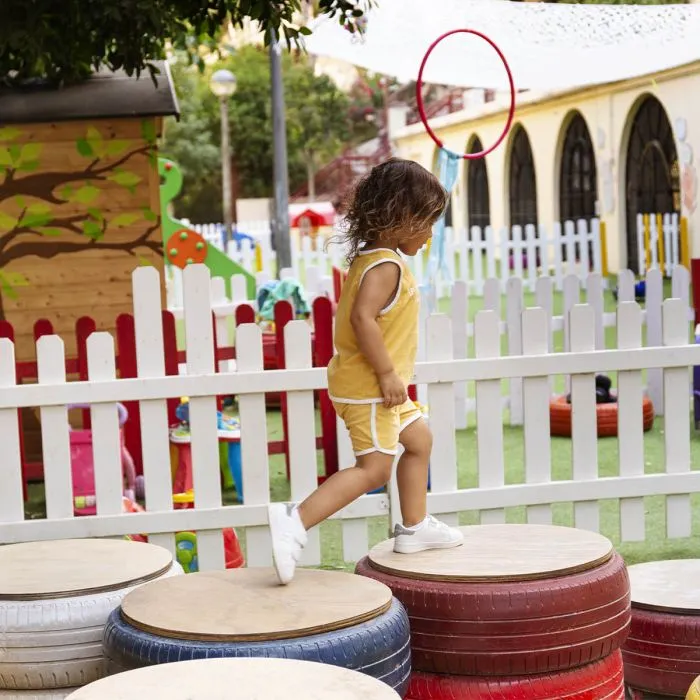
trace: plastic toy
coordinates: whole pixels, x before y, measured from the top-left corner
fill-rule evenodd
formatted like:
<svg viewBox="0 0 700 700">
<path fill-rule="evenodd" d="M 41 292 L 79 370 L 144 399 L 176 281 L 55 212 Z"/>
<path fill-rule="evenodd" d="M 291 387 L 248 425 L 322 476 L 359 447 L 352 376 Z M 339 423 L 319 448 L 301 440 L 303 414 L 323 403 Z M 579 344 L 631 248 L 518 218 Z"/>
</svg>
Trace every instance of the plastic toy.
<svg viewBox="0 0 700 700">
<path fill-rule="evenodd" d="M 263 321 L 274 322 L 274 308 L 277 301 L 288 300 L 293 304 L 297 316 L 309 316 L 311 311 L 306 294 L 300 282 L 292 278 L 280 280 L 274 280 L 262 285 L 257 294 L 258 315 Z"/>
<path fill-rule="evenodd" d="M 87 429 L 74 430 L 70 429 L 70 440 L 71 464 L 74 499 L 74 515 L 96 515 L 96 506 L 92 431 Z M 125 446 L 123 433 L 120 429 L 120 446 L 122 467 L 126 481 L 125 496 L 131 500 L 135 500 L 136 480 L 136 472 L 133 458 Z M 121 428 L 128 419 L 128 412 L 122 403 L 118 403 L 119 424 Z M 90 409 L 90 404 L 72 404 L 67 406 L 68 409 Z"/>
</svg>

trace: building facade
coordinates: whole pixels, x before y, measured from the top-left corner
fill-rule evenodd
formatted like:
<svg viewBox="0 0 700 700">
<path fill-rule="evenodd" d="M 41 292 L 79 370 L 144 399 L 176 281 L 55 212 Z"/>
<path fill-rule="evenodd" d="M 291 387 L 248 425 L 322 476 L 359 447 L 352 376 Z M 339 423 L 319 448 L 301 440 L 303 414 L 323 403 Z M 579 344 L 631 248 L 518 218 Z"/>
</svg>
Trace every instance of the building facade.
<svg viewBox="0 0 700 700">
<path fill-rule="evenodd" d="M 519 93 L 513 126 L 502 145 L 483 159 L 462 162 L 451 205 L 452 225 L 462 227 L 491 225 L 495 231 L 515 225 L 540 224 L 550 226 L 557 221 L 598 218 L 606 224 L 608 265 L 611 271 L 628 268 L 639 272 L 636 223 L 637 214 L 677 213 L 687 219 L 691 254 L 700 255 L 700 212 L 697 208 L 696 152 L 700 153 L 700 61 L 662 72 L 619 82 L 573 90 L 546 93 L 530 91 Z M 446 147 L 456 152 L 476 152 L 493 144 L 504 127 L 508 108 L 508 100 L 501 95 L 497 100 L 432 120 L 430 125 Z M 434 170 L 438 150 L 421 123 L 403 127 L 394 120 L 392 138 L 396 153 Z"/>
</svg>

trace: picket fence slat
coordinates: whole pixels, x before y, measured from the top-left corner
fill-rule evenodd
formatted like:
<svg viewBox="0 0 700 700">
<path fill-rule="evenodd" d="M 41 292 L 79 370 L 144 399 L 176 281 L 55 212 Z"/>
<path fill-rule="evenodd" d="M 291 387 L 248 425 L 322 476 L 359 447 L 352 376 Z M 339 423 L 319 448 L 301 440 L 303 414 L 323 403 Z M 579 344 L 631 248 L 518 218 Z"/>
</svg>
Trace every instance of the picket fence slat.
<svg viewBox="0 0 700 700">
<path fill-rule="evenodd" d="M 575 481 L 594 479 L 598 477 L 598 451 L 595 387 L 595 375 L 591 373 L 583 373 L 571 376 L 572 436 L 572 451 L 573 477 Z M 592 306 L 576 304 L 571 311 L 569 324 L 570 338 L 570 347 L 572 352 L 585 352 L 594 350 L 594 319 Z M 599 507 L 597 502 L 577 502 L 574 507 L 574 522 L 576 527 L 598 532 L 600 527 L 599 518 Z"/>
<path fill-rule="evenodd" d="M 169 434 L 167 403 L 165 399 L 141 401 L 139 406 L 141 434 L 148 437 L 142 441 L 142 454 L 146 508 L 157 511 L 168 511 L 173 509 L 172 491 L 173 487 L 170 463 Z M 160 281 L 156 268 L 145 266 L 136 269 L 133 275 L 134 322 L 137 369 L 138 377 L 165 377 L 165 364 L 162 313 L 160 307 Z M 168 533 L 157 533 L 148 538 L 151 543 L 164 547 L 175 554 L 174 536 Z"/>
<path fill-rule="evenodd" d="M 67 518 L 73 516 L 74 506 L 68 414 L 66 406 L 40 407 L 40 413 L 43 461 L 45 465 L 44 472 L 46 511 L 48 518 Z M 38 382 L 42 384 L 65 383 L 66 379 L 65 366 L 65 347 L 62 339 L 56 335 L 41 337 L 37 342 Z"/>
<path fill-rule="evenodd" d="M 664 431 L 665 445 L 665 471 L 669 474 L 689 473 L 691 467 L 689 407 L 691 391 L 689 369 L 680 367 L 663 370 L 663 392 L 665 400 Z M 676 299 L 671 299 L 664 302 L 663 309 L 663 345 L 668 346 L 680 346 L 688 343 L 687 324 L 685 310 L 681 301 Z M 672 495 L 667 497 L 666 507 L 667 517 L 667 534 L 669 538 L 687 537 L 691 536 L 692 515 L 689 495 Z"/>
<path fill-rule="evenodd" d="M 508 355 L 515 356 L 522 354 L 522 332 L 521 321 L 524 304 L 523 297 L 523 287 L 522 280 L 513 277 L 507 284 L 507 300 L 506 319 L 507 329 Z M 523 422 L 522 378 L 514 378 L 509 381 L 510 426 L 521 426 Z M 500 341 L 499 344 L 499 352 L 500 356 Z"/>
<path fill-rule="evenodd" d="M 451 314 L 452 324 L 453 356 L 466 358 L 468 354 L 468 312 L 469 304 L 467 284 L 459 281 L 454 284 L 453 290 Z M 461 382 L 454 385 L 455 397 L 455 423 L 458 430 L 467 429 L 467 407 L 466 403 L 467 393 L 466 383 Z"/>
<path fill-rule="evenodd" d="M 642 476 L 645 472 L 643 430 L 643 389 L 641 371 L 620 371 L 617 376 L 618 394 L 618 431 L 620 476 Z M 622 349 L 634 349 L 642 346 L 642 318 L 640 306 L 632 300 L 620 303 L 618 309 L 617 327 L 618 347 Z M 623 541 L 643 541 L 645 537 L 645 525 L 644 502 L 642 498 L 621 499 L 620 506 L 620 533 Z"/>
<path fill-rule="evenodd" d="M 428 387 L 428 402 L 431 412 L 430 424 L 433 434 L 433 446 L 430 463 L 431 475 L 431 489 L 435 492 L 457 490 L 457 457 L 454 436 L 455 430 L 454 407 L 454 385 L 450 383 L 432 384 Z M 453 355 L 451 343 L 445 341 L 452 336 L 450 320 L 445 314 L 435 314 L 428 319 L 427 328 L 427 353 L 430 360 L 441 361 L 452 360 Z M 458 525 L 458 513 L 445 515 L 444 521 L 450 525 Z"/>
<path fill-rule="evenodd" d="M 659 269 L 650 269 L 646 276 L 646 323 L 647 333 L 646 346 L 659 346 L 663 345 L 662 332 L 663 277 Z M 663 371 L 656 367 L 650 367 L 647 373 L 648 393 L 659 415 L 665 415 L 665 407 L 663 385 Z"/>
<path fill-rule="evenodd" d="M 311 467 L 316 464 L 316 430 L 314 406 L 314 393 L 309 391 L 287 393 L 287 410 L 290 422 L 289 439 L 290 484 L 292 501 L 299 502 L 308 496 L 317 486 L 316 471 Z M 307 321 L 299 320 L 288 323 L 284 329 L 286 368 L 291 369 L 303 369 L 312 367 L 311 331 Z M 299 563 L 306 566 L 313 566 L 321 564 L 320 536 L 318 528 L 312 528 L 308 534 L 308 541 Z"/>
<path fill-rule="evenodd" d="M 123 482 L 118 412 L 116 403 L 101 403 L 91 405 L 92 446 L 94 461 L 95 493 L 97 505 L 97 514 L 102 515 L 122 513 Z M 116 376 L 116 370 L 114 340 L 108 332 L 93 333 L 87 340 L 88 375 L 91 382 L 114 381 Z"/>
<path fill-rule="evenodd" d="M 261 393 L 238 395 L 239 416 L 241 427 L 241 452 L 244 505 L 267 505 L 270 500 L 270 473 L 267 453 L 268 436 L 265 401 L 265 395 Z M 236 328 L 237 373 L 263 372 L 262 331 L 256 324 L 242 324 Z M 259 524 L 246 530 L 247 560 L 249 566 L 270 566 L 272 562 L 271 542 L 266 513 L 264 526 Z"/>
<path fill-rule="evenodd" d="M 525 475 L 527 483 L 546 483 L 551 481 L 550 395 L 550 382 L 547 376 L 527 378 L 523 380 L 523 400 L 527 409 L 524 413 L 524 429 Z M 544 308 L 534 308 L 525 310 L 523 318 L 523 354 L 528 355 L 547 354 L 549 350 L 548 313 Z M 535 505 L 527 508 L 527 522 L 537 524 L 552 524 L 552 511 L 550 505 Z"/>
<path fill-rule="evenodd" d="M 3 458 L 0 462 L 0 474 L 2 486 L 0 490 L 0 522 L 12 523 L 24 520 L 24 512 L 19 423 L 17 408 L 9 407 L 0 409 L 0 433 L 2 440 Z M 0 388 L 4 391 L 16 385 L 16 373 L 14 344 L 8 339 L 0 338 Z"/>
<path fill-rule="evenodd" d="M 193 481 L 195 505 L 202 508 L 217 508 L 222 506 L 222 495 L 219 474 L 219 455 L 217 429 L 216 399 L 213 393 L 208 396 L 189 396 L 189 409 Z M 187 375 L 213 373 L 215 368 L 213 328 L 212 321 L 210 279 L 208 271 L 203 265 L 190 265 L 184 269 L 185 329 L 187 348 Z M 225 562 L 222 536 L 220 532 L 203 532 L 197 534 L 197 545 L 199 564 L 202 569 L 225 569 Z"/>
<path fill-rule="evenodd" d="M 484 487 L 491 488 L 503 486 L 505 482 L 501 396 L 501 380 L 477 381 L 476 388 L 477 442 L 478 480 L 479 488 Z M 475 318 L 475 359 L 500 356 L 500 338 L 498 316 L 492 311 L 480 311 Z M 496 524 L 505 522 L 505 512 L 501 510 L 482 510 L 480 516 L 482 524 Z"/>
</svg>

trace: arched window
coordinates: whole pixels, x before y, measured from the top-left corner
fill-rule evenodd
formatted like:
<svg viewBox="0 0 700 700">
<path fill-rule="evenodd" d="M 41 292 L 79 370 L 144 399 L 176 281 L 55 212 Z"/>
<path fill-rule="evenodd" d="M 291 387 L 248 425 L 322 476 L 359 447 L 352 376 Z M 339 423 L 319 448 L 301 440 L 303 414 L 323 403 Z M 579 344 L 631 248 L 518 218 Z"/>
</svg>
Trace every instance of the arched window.
<svg viewBox="0 0 700 700">
<path fill-rule="evenodd" d="M 637 238 L 637 214 L 662 214 L 680 211 L 680 183 L 678 157 L 672 129 L 662 104 L 654 97 L 648 95 L 639 106 L 633 120 L 627 149 L 626 166 L 626 211 L 628 268 L 636 272 L 642 272 L 644 265 L 640 265 Z"/>
<path fill-rule="evenodd" d="M 490 209 L 488 176 L 485 158 L 466 161 L 467 198 L 467 221 L 469 230 L 475 225 L 483 229 L 490 225 Z M 484 149 L 479 138 L 475 136 L 469 148 L 469 153 L 478 153 Z"/>
<path fill-rule="evenodd" d="M 510 156 L 509 183 L 510 226 L 519 225 L 523 227 L 529 224 L 537 224 L 537 190 L 534 163 L 530 142 L 525 129 L 519 126 L 515 131 L 513 138 Z"/>
<path fill-rule="evenodd" d="M 588 128 L 581 114 L 576 113 L 566 129 L 562 151 L 559 185 L 560 222 L 575 221 L 581 219 L 590 220 L 596 216 L 597 187 L 596 168 L 594 149 Z"/>
</svg>

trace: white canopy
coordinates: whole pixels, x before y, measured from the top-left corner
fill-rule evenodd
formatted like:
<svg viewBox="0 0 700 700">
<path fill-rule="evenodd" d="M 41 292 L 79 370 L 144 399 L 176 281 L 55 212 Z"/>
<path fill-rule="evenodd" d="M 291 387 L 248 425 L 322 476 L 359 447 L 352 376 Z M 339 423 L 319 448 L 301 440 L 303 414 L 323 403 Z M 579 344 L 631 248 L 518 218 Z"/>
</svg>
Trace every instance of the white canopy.
<svg viewBox="0 0 700 700">
<path fill-rule="evenodd" d="M 498 45 L 508 60 L 518 89 L 560 89 L 611 82 L 656 72 L 700 59 L 700 5 L 604 5 L 513 2 L 505 0 L 378 0 L 378 6 L 370 11 L 364 38 L 359 40 L 340 26 L 336 20 L 320 19 L 307 39 L 309 53 L 342 60 L 406 82 L 417 78 L 420 63 L 429 45 L 443 33 L 456 28 L 470 28 L 484 33 Z M 489 45 L 480 38 L 462 34 L 447 38 L 433 52 L 423 75 L 426 82 L 478 88 L 507 89 L 508 83 L 500 59 Z"/>
</svg>

